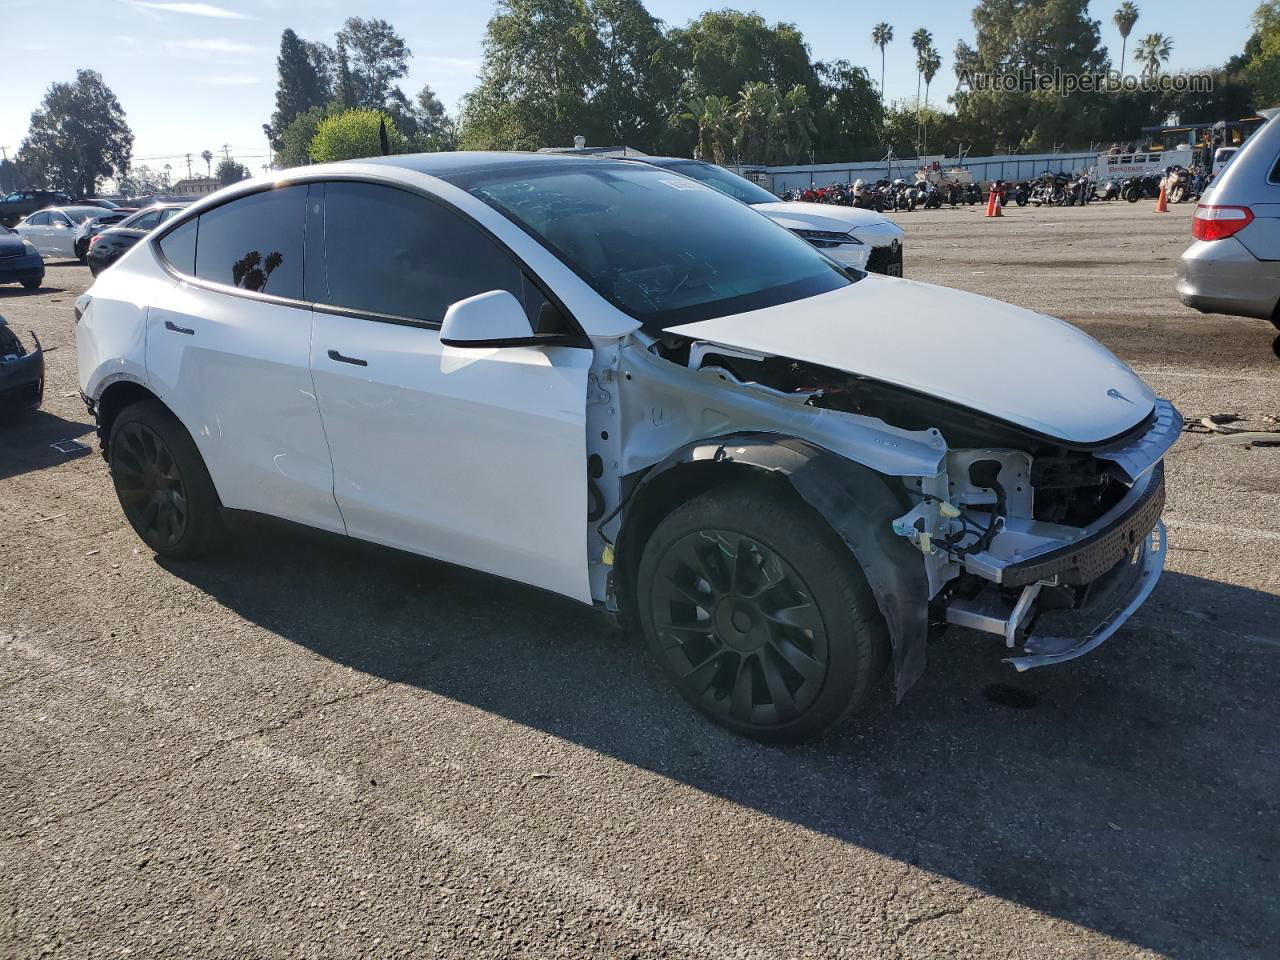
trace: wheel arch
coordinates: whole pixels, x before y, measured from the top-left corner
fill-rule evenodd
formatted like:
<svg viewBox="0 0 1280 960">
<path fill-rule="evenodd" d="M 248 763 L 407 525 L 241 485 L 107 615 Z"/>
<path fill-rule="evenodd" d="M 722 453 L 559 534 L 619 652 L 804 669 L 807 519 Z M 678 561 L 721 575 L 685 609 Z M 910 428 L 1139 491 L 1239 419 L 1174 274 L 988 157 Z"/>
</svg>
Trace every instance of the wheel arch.
<svg viewBox="0 0 1280 960">
<path fill-rule="evenodd" d="M 892 532 L 891 521 L 910 507 L 903 491 L 895 489 L 883 475 L 804 440 L 773 433 L 741 433 L 689 443 L 633 480 L 616 538 L 615 571 L 620 607 L 629 612 L 634 611 L 636 574 L 645 544 L 661 520 L 680 505 L 719 486 L 746 479 L 769 483 L 813 509 L 845 544 L 867 580 L 888 629 L 892 647 L 895 687 L 899 701 L 925 667 L 928 620 L 928 581 L 921 555 L 908 541 Z"/>
<path fill-rule="evenodd" d="M 107 385 L 94 405 L 94 411 L 97 427 L 97 434 L 104 459 L 109 459 L 109 442 L 112 424 L 121 411 L 136 403 L 148 400 L 155 400 L 163 405 L 163 401 L 148 388 L 133 380 L 119 380 Z"/>
</svg>

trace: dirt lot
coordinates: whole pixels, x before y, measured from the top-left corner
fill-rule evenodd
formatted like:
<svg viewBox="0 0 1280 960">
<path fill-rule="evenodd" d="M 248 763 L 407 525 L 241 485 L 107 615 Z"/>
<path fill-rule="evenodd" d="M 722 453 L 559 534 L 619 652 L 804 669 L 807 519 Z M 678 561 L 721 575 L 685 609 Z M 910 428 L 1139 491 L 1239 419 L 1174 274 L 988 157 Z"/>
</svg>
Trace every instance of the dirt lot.
<svg viewBox="0 0 1280 960">
<path fill-rule="evenodd" d="M 0 312 L 51 347 L 46 408 L 0 431 L 0 957 L 361 956 L 1035 958 L 1280 957 L 1280 700 L 1280 448 L 1253 449 L 1187 433 L 1170 456 L 1170 568 L 1150 602 L 1119 635 L 1087 659 L 1019 676 L 1000 664 L 1000 643 L 963 633 L 932 645 L 928 673 L 897 708 L 888 693 L 834 737 L 802 748 L 765 748 L 711 728 L 685 708 L 634 643 L 573 603 L 421 559 L 260 522 L 248 524 L 221 560 L 198 564 L 157 563 L 125 525 L 98 455 L 63 461 L 47 444 L 93 433 L 77 396 L 71 303 L 91 280 L 85 267 L 53 264 L 38 295 L 0 287 Z M 1188 208 L 1158 217 L 1146 202 L 1061 210 L 1014 209 L 995 222 L 975 208 L 906 214 L 909 275 L 990 294 L 1067 318 L 1099 337 L 1193 419 L 1209 414 L 1280 415 L 1272 328 L 1261 322 L 1196 315 L 1172 297 L 1172 263 L 1189 238 Z"/>
</svg>

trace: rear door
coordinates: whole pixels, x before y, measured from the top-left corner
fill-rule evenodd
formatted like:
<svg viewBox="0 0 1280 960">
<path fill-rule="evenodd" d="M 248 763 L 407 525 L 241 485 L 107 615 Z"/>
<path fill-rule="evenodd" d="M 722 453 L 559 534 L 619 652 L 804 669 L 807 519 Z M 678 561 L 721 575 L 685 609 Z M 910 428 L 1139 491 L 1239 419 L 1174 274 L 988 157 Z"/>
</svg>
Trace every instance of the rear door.
<svg viewBox="0 0 1280 960">
<path fill-rule="evenodd" d="M 146 366 L 155 390 L 185 424 L 200 448 L 225 507 L 255 511 L 338 532 L 345 530 L 333 497 L 333 475 L 309 368 L 312 315 L 304 296 L 304 221 L 307 187 L 295 185 L 261 191 L 234 199 L 163 235 L 159 244 L 171 268 L 182 276 L 151 300 L 147 321 Z"/>
<path fill-rule="evenodd" d="M 587 492 L 585 409 L 591 350 L 571 347 L 452 348 L 439 343 L 439 323 L 452 302 L 500 288 L 520 297 L 530 315 L 538 317 L 547 298 L 511 255 L 474 224 L 444 204 L 388 186 L 335 181 L 327 185 L 323 223 L 311 218 L 307 237 L 324 234 L 325 282 L 309 293 L 317 301 L 311 358 L 315 387 L 334 464 L 335 495 L 351 535 L 529 583 L 590 602 L 586 557 Z"/>
<path fill-rule="evenodd" d="M 1266 166 L 1267 174 L 1264 182 L 1257 185 L 1250 191 L 1253 195 L 1240 201 L 1251 208 L 1255 220 L 1236 235 L 1255 257 L 1261 260 L 1280 261 L 1280 126 L 1273 130 L 1264 128 L 1253 136 L 1260 137 L 1267 135 L 1273 145 Z M 1247 180 L 1240 182 L 1232 180 L 1232 199 L 1225 199 L 1220 202 L 1233 204 L 1238 202 L 1234 197 L 1235 191 L 1244 191 Z M 1273 120 L 1267 126 L 1277 122 Z"/>
</svg>

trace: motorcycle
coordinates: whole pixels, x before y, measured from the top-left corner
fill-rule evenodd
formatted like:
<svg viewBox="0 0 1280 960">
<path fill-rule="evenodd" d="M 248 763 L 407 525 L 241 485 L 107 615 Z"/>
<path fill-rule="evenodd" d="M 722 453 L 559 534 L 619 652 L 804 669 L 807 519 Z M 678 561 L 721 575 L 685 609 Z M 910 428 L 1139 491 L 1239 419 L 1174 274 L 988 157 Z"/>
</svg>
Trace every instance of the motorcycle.
<svg viewBox="0 0 1280 960">
<path fill-rule="evenodd" d="M 1108 180 L 1095 189 L 1095 198 L 1100 200 L 1107 201 L 1119 199 L 1121 195 L 1121 182 L 1113 178 Z"/>
<path fill-rule="evenodd" d="M 1181 203 L 1189 198 L 1191 190 L 1191 180 L 1189 172 L 1183 167 L 1175 164 L 1165 168 L 1164 175 L 1161 181 L 1161 185 L 1165 191 L 1166 198 L 1169 203 Z"/>
<path fill-rule="evenodd" d="M 1134 203 L 1143 198 L 1155 198 L 1159 192 L 1160 177 L 1155 175 L 1141 175 L 1127 178 L 1121 189 L 1121 195 L 1127 202 Z"/>
<path fill-rule="evenodd" d="M 1059 172 L 1046 171 L 1033 185 L 1030 196 L 1031 204 L 1038 207 L 1042 205 L 1058 206 L 1067 204 L 1068 200 L 1067 189 L 1069 178 L 1066 174 Z"/>
</svg>

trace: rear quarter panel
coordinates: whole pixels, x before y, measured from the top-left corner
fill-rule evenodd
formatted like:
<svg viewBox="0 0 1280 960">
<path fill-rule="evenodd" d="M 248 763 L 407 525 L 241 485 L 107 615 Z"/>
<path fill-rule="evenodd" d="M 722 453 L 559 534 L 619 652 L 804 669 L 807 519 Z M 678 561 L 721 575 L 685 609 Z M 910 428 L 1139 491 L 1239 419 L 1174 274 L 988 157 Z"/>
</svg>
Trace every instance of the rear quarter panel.
<svg viewBox="0 0 1280 960">
<path fill-rule="evenodd" d="M 147 384 L 145 351 L 147 304 L 154 299 L 162 285 L 171 286 L 174 282 L 158 268 L 147 245 L 139 245 L 145 247 L 132 257 L 127 267 L 122 263 L 103 273 L 77 302 L 83 312 L 75 333 L 80 388 L 85 395 L 96 400 L 111 383 L 121 380 Z"/>
</svg>

